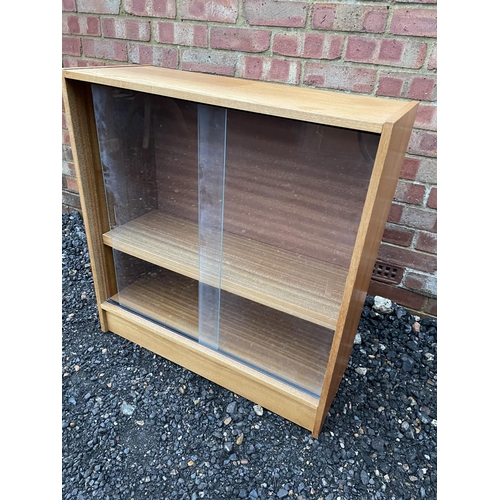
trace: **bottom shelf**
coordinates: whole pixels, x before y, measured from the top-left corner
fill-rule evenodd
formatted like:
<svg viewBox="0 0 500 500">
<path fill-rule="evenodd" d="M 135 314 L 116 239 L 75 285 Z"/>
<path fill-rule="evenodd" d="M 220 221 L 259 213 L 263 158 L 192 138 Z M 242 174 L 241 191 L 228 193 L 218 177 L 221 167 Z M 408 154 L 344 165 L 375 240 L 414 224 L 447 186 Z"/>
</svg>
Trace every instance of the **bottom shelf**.
<svg viewBox="0 0 500 500">
<path fill-rule="evenodd" d="M 316 397 L 320 395 L 333 337 L 334 331 L 229 293 L 222 291 L 221 297 L 220 323 L 218 352 L 293 386 Z M 158 269 L 159 271 L 147 273 L 112 297 L 113 301 L 130 310 L 193 339 L 198 340 L 198 282 L 168 270 Z"/>
</svg>

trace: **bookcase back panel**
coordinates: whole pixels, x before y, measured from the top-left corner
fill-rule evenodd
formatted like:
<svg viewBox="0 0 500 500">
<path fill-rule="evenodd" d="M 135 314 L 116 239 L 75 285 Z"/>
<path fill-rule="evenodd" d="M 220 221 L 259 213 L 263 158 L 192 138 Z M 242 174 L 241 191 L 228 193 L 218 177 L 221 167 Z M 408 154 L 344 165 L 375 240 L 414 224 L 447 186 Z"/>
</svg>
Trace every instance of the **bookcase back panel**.
<svg viewBox="0 0 500 500">
<path fill-rule="evenodd" d="M 343 267 L 348 268 L 377 148 L 377 135 L 286 119 L 239 111 L 228 110 L 228 121 L 224 228 L 231 232 L 294 253 Z M 371 158 L 360 148 L 366 146 Z"/>
</svg>

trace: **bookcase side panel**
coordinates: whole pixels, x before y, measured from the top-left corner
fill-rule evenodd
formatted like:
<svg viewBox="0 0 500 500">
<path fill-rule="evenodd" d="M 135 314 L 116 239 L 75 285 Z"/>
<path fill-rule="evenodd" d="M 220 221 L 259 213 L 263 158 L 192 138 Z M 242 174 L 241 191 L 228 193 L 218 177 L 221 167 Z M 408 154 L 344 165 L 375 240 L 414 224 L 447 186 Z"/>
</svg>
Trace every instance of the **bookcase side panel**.
<svg viewBox="0 0 500 500">
<path fill-rule="evenodd" d="M 101 327 L 102 331 L 107 331 L 108 327 L 105 314 L 101 307 L 101 303 L 116 292 L 116 280 L 114 269 L 112 250 L 103 244 L 101 235 L 109 230 L 109 221 L 107 212 L 97 136 L 90 85 L 74 80 L 63 79 L 63 92 L 74 161 L 87 239 Z"/>
<path fill-rule="evenodd" d="M 388 122 L 383 128 L 372 180 L 367 196 L 345 290 L 329 361 L 313 433 L 317 437 L 322 426 L 342 379 L 350 357 L 354 340 L 376 258 L 389 212 L 417 110 L 417 106 L 412 103 L 405 114 L 394 123 Z"/>
</svg>

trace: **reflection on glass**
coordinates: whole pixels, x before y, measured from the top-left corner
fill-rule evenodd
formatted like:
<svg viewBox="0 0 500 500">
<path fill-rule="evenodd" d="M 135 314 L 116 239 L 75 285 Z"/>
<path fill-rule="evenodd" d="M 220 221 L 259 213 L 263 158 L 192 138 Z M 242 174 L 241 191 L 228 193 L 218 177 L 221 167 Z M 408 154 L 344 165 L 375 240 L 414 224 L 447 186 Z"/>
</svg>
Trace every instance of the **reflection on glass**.
<svg viewBox="0 0 500 500">
<path fill-rule="evenodd" d="M 225 171 L 226 110 L 219 107 L 199 105 L 198 112 L 198 213 L 199 279 L 199 342 L 214 349 L 218 349 L 221 281 L 221 271 L 223 244 L 224 195 Z"/>
</svg>

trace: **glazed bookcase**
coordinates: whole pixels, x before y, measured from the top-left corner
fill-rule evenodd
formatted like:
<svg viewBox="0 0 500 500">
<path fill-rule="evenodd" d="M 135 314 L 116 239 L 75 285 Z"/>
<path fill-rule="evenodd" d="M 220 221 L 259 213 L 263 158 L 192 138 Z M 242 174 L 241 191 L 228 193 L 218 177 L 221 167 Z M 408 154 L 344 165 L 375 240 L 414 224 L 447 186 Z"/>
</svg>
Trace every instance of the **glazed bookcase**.
<svg viewBox="0 0 500 500">
<path fill-rule="evenodd" d="M 63 70 L 63 92 L 102 330 L 114 332 L 302 426 L 318 436 L 345 371 L 417 109 L 417 103 L 347 94 L 146 66 L 111 66 Z"/>
</svg>

